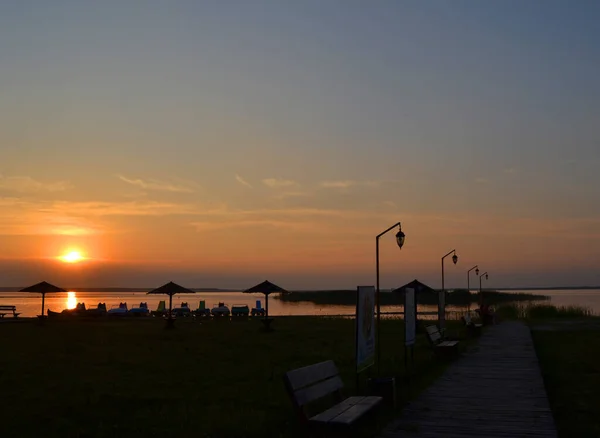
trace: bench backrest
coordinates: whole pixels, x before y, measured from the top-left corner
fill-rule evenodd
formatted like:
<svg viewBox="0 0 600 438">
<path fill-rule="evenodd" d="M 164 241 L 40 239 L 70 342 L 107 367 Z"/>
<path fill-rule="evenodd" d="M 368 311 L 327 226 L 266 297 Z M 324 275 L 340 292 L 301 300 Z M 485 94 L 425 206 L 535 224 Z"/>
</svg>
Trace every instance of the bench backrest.
<svg viewBox="0 0 600 438">
<path fill-rule="evenodd" d="M 0 305 L 0 311 L 16 311 L 16 306 L 8 305 Z"/>
<path fill-rule="evenodd" d="M 427 334 L 429 339 L 431 343 L 436 344 L 440 343 L 442 340 L 442 336 L 439 331 L 438 327 L 434 325 L 432 325 L 426 327 Z"/>
<path fill-rule="evenodd" d="M 472 322 L 471 318 L 470 313 L 466 312 L 468 313 L 465 313 L 464 318 L 466 325 L 470 325 Z"/>
<path fill-rule="evenodd" d="M 343 387 L 343 383 L 340 377 L 337 368 L 332 360 L 330 360 L 287 372 L 284 376 L 285 385 L 296 407 L 300 408 L 312 402 L 334 393 L 340 394 Z"/>
</svg>

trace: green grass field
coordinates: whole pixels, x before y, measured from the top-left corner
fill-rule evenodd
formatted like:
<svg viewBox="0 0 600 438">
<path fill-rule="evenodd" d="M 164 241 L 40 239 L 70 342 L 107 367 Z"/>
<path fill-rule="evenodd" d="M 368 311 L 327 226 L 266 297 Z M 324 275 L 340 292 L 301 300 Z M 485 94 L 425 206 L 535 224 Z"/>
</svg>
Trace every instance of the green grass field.
<svg viewBox="0 0 600 438">
<path fill-rule="evenodd" d="M 548 395 L 559 433 L 560 437 L 596 438 L 600 436 L 600 404 L 598 397 L 600 390 L 600 331 L 595 330 L 539 331 L 533 330 L 533 336 Z"/>
<path fill-rule="evenodd" d="M 281 377 L 288 370 L 329 359 L 336 361 L 349 394 L 354 393 L 354 320 L 339 318 L 283 317 L 275 321 L 275 332 L 260 332 L 258 321 L 178 321 L 175 330 L 164 330 L 164 322 L 156 319 L 119 321 L 47 321 L 42 326 L 36 321 L 0 323 L 0 389 L 3 402 L 0 416 L 1 436 L 113 437 L 184 436 L 300 436 L 298 424 Z M 400 377 L 398 392 L 400 405 L 440 375 L 445 367 L 433 358 L 424 335 L 420 335 L 415 353 L 415 371 L 409 391 L 404 381 L 403 324 L 402 320 L 382 320 L 382 375 Z M 384 410 L 378 417 L 380 426 L 393 417 L 394 412 Z"/>
</svg>

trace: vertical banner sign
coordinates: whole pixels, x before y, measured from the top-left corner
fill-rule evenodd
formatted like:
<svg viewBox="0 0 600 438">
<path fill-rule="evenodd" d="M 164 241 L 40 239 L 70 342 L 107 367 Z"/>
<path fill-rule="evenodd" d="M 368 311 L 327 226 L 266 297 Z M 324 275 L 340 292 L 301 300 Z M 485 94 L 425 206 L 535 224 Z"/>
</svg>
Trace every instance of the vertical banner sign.
<svg viewBox="0 0 600 438">
<path fill-rule="evenodd" d="M 415 290 L 411 288 L 407 288 L 405 291 L 404 314 L 405 328 L 405 346 L 412 346 L 415 344 L 416 334 L 416 315 L 415 294 Z"/>
<path fill-rule="evenodd" d="M 445 304 L 446 292 L 442 290 L 442 291 L 439 292 L 438 315 L 439 327 L 440 331 L 444 330 L 445 326 Z"/>
<path fill-rule="evenodd" d="M 374 364 L 375 356 L 375 320 L 374 316 L 375 306 L 375 286 L 358 286 L 357 291 L 356 322 L 356 367 L 357 373 L 362 371 L 368 368 Z"/>
</svg>

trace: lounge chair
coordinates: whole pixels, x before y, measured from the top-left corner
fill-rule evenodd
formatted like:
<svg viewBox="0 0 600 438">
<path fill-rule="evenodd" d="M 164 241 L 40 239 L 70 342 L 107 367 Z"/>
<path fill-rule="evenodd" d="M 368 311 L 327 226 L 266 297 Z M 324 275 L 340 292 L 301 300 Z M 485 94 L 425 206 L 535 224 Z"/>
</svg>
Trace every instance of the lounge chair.
<svg viewBox="0 0 600 438">
<path fill-rule="evenodd" d="M 197 310 L 196 308 L 195 314 L 196 316 L 200 316 L 202 317 L 206 316 L 210 316 L 210 310 L 206 308 L 206 304 L 204 299 L 199 302 L 199 306 Z"/>
<path fill-rule="evenodd" d="M 140 307 L 129 309 L 129 313 L 134 316 L 146 316 L 150 315 L 150 312 L 148 308 L 147 302 L 141 302 L 139 306 Z"/>
<path fill-rule="evenodd" d="M 172 315 L 175 317 L 186 317 L 191 315 L 191 311 L 189 307 L 187 302 L 181 302 L 180 307 L 172 309 Z"/>
<path fill-rule="evenodd" d="M 261 300 L 256 300 L 256 307 L 254 308 L 252 308 L 251 313 L 252 316 L 265 316 L 265 310 L 266 309 L 262 308 Z"/>
<path fill-rule="evenodd" d="M 158 305 L 157 310 L 151 312 L 152 316 L 162 316 L 167 313 L 166 306 L 166 302 L 163 300 L 161 300 Z"/>
</svg>

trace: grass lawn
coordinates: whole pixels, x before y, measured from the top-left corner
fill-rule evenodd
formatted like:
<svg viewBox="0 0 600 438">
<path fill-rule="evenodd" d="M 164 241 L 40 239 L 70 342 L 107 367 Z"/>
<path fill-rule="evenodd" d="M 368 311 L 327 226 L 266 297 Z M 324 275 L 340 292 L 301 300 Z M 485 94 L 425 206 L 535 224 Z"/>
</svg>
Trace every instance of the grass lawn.
<svg viewBox="0 0 600 438">
<path fill-rule="evenodd" d="M 560 437 L 568 438 L 573 437 L 581 438 L 592 437 L 600 437 L 600 402 L 598 398 L 600 390 L 600 330 L 536 331 L 535 329 L 532 333 L 551 405 Z"/>
<path fill-rule="evenodd" d="M 259 332 L 259 321 L 209 321 L 201 324 L 192 320 L 179 320 L 174 330 L 164 330 L 164 322 L 156 319 L 111 321 L 48 321 L 42 326 L 36 321 L 0 323 L 0 396 L 3 402 L 0 411 L 1 435 L 6 436 L 113 437 L 192 436 L 274 436 L 289 437 L 302 435 L 281 377 L 288 370 L 329 359 L 336 361 L 350 396 L 354 391 L 354 320 L 340 318 L 282 317 L 275 321 L 273 333 Z M 433 358 L 424 335 L 420 335 L 415 353 L 415 374 L 411 379 L 410 392 L 404 382 L 403 325 L 402 320 L 382 320 L 382 374 L 399 376 L 398 394 L 400 405 L 439 376 L 445 367 Z M 378 418 L 381 426 L 393 417 L 394 412 L 384 410 Z"/>
</svg>

